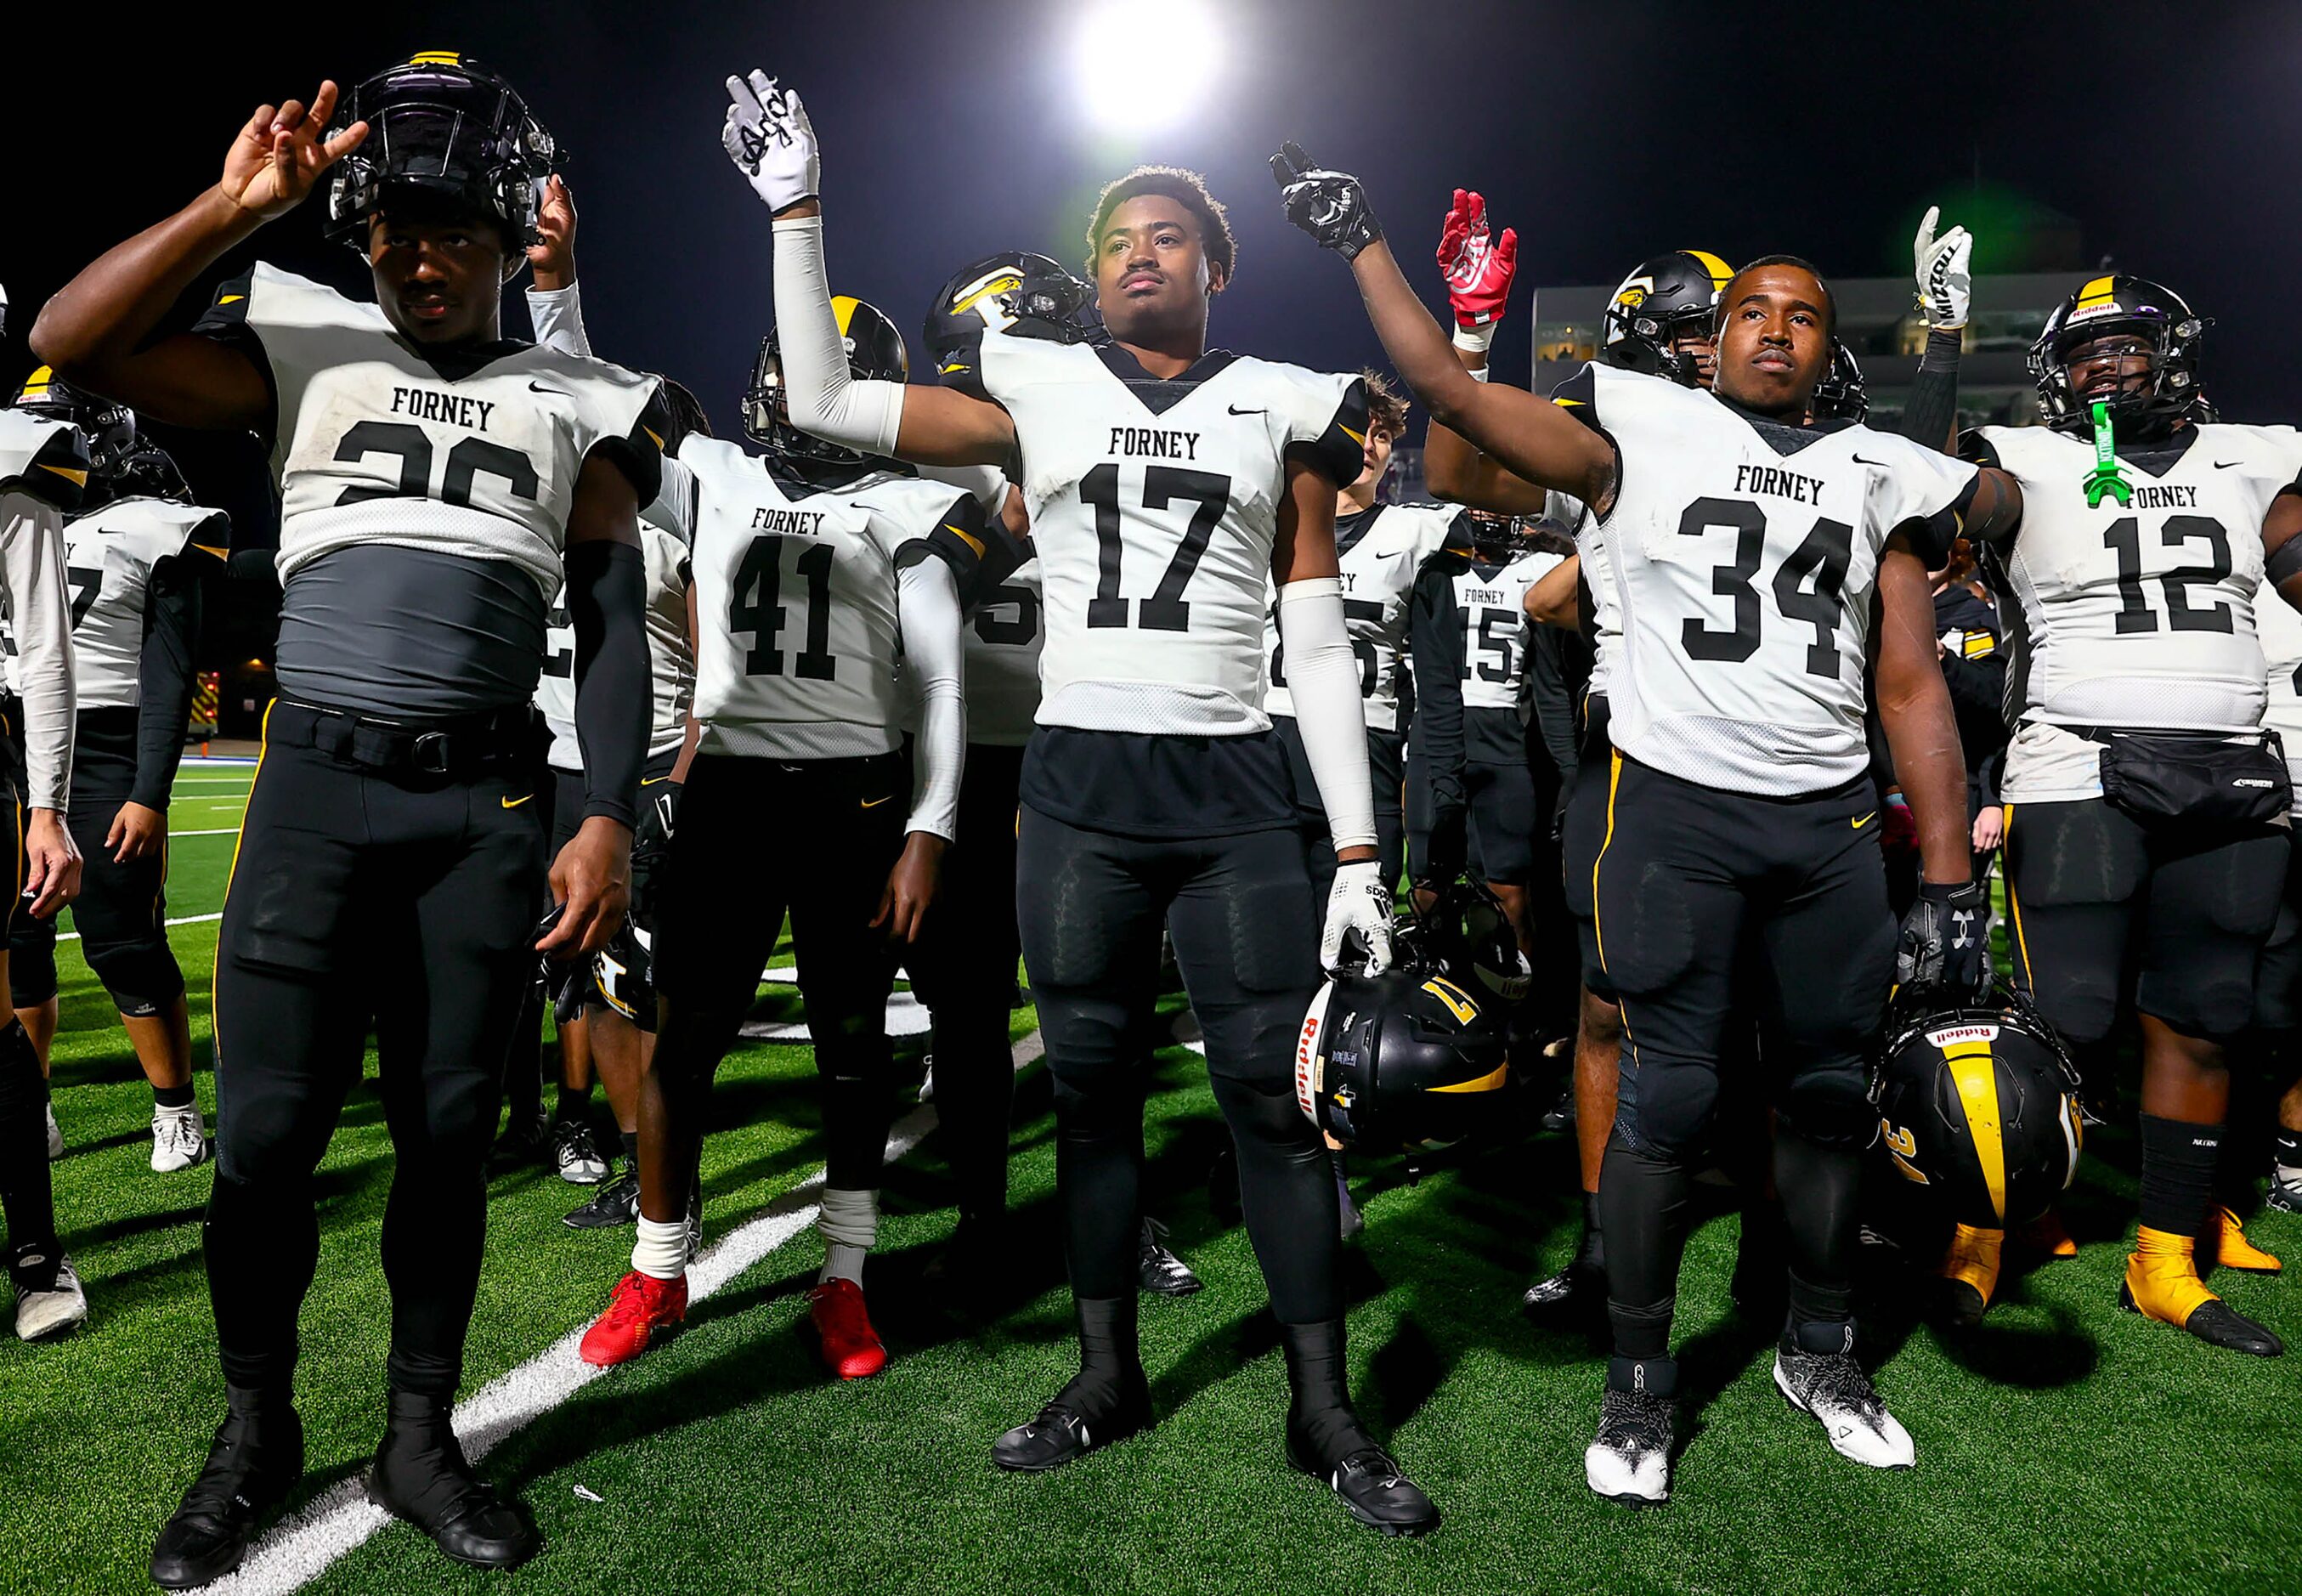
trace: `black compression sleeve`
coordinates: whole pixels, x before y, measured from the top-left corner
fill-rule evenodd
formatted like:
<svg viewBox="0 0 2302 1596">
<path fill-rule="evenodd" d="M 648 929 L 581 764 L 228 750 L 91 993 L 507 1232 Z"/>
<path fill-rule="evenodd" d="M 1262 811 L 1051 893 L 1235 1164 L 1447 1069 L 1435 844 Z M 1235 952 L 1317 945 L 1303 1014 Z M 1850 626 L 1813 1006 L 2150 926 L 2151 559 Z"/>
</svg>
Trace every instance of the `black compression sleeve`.
<svg viewBox="0 0 2302 1596">
<path fill-rule="evenodd" d="M 176 556 L 161 559 L 154 566 L 147 590 L 143 639 L 139 657 L 136 770 L 130 801 L 165 813 L 186 740 L 194 682 L 193 659 L 202 620 L 203 601 L 200 572 L 190 559 Z"/>
<path fill-rule="evenodd" d="M 591 541 L 569 548 L 566 555 L 567 603 L 575 631 L 576 724 L 585 777 L 584 817 L 606 816 L 629 827 L 635 826 L 640 780 L 646 756 L 651 719 L 650 654 L 645 628 L 644 557 L 635 545 Z"/>
<path fill-rule="evenodd" d="M 1907 400 L 1901 428 L 1903 435 L 1930 449 L 1944 451 L 1952 440 L 1958 417 L 1958 395 L 1962 330 L 1931 330 Z"/>
<path fill-rule="evenodd" d="M 1411 599 L 1410 644 L 1418 696 L 1416 720 L 1436 807 L 1460 809 L 1465 802 L 1464 771 L 1466 760 L 1460 672 L 1463 644 L 1449 557 L 1443 554 L 1426 563 L 1416 581 Z"/>
</svg>

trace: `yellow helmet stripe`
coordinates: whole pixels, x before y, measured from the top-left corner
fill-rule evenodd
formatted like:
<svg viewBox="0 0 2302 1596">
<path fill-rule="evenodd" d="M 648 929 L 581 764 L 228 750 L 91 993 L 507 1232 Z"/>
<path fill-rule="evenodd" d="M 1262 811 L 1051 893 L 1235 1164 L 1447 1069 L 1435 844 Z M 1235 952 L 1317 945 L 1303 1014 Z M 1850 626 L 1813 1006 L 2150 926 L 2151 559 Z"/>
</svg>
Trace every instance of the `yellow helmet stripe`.
<svg viewBox="0 0 2302 1596">
<path fill-rule="evenodd" d="M 1020 287 L 1022 280 L 1020 274 L 1011 271 L 995 274 L 975 290 L 948 307 L 948 314 L 957 315 L 970 308 L 987 297 L 1010 291 Z"/>
<path fill-rule="evenodd" d="M 832 302 L 837 329 L 843 338 L 849 336 L 852 320 L 861 302 L 853 297 L 844 296 L 834 296 Z"/>
<path fill-rule="evenodd" d="M 1720 256 L 1707 251 L 1697 249 L 1686 249 L 1682 252 L 1697 260 L 1712 278 L 1714 288 L 1722 289 L 1734 274 L 1734 271 Z"/>
<path fill-rule="evenodd" d="M 2113 278 L 2108 274 L 2092 279 L 2080 289 L 2075 308 L 2083 310 L 2113 301 L 2114 298 Z"/>
<path fill-rule="evenodd" d="M 1508 1068 L 1508 1063 L 1499 1066 L 1489 1074 L 1472 1080 L 1426 1088 L 1430 1093 L 1445 1094 L 1479 1093 L 1501 1089 L 1506 1084 Z"/>
<path fill-rule="evenodd" d="M 410 57 L 408 64 L 441 64 L 461 65 L 461 54 L 457 51 L 424 51 L 416 54 Z"/>
<path fill-rule="evenodd" d="M 1954 1043 L 1944 1050 L 1994 1211 L 2003 1223 L 2006 1214 L 2004 1130 L 1994 1063 L 1987 1040 L 1977 1040 Z"/>
</svg>

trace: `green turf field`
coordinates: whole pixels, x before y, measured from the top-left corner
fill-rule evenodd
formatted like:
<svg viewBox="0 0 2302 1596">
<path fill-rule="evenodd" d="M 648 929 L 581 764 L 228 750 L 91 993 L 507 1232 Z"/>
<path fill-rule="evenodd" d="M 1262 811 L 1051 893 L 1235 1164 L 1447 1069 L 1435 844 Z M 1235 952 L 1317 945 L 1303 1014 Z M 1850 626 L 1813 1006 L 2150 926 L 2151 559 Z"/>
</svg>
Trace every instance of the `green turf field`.
<svg viewBox="0 0 2302 1596">
<path fill-rule="evenodd" d="M 987 1448 L 1069 1374 L 1068 1308 L 1054 1254 L 1052 1127 L 1042 1079 L 1029 1071 L 1013 1144 L 1020 1281 L 987 1330 L 943 1313 L 913 1289 L 917 1272 L 949 1228 L 945 1179 L 933 1137 L 891 1170 L 871 1301 L 896 1360 L 883 1377 L 844 1388 L 824 1381 L 799 1330 L 819 1249 L 806 1229 L 698 1306 L 686 1333 L 510 1434 L 483 1467 L 529 1502 L 548 1540 L 542 1558 L 507 1580 L 450 1568 L 414 1532 L 395 1524 L 313 1572 L 328 1591 L 940 1592 L 1799 1592 L 2302 1591 L 2302 1488 L 2286 1449 L 2302 1364 L 2240 1359 L 2113 1308 L 2134 1191 L 2133 1138 L 2102 1132 L 2065 1213 L 2081 1257 L 2013 1277 L 1983 1332 L 1958 1340 L 1914 1323 L 1895 1264 L 1876 1258 L 1866 1330 L 1882 1390 L 1919 1443 L 1915 1473 L 1879 1476 L 1843 1460 L 1772 1391 L 1766 1346 L 1726 1305 L 1736 1221 L 1724 1214 L 1698 1231 L 1687 1265 L 1679 1339 L 1694 1413 L 1668 1509 L 1635 1515 L 1589 1497 L 1579 1464 L 1596 1413 L 1600 1365 L 1586 1331 L 1525 1319 L 1517 1293 L 1572 1246 L 1572 1147 L 1555 1135 L 1489 1151 L 1410 1187 L 1394 1164 L 1361 1172 L 1368 1231 L 1348 1260 L 1353 1368 L 1364 1410 L 1448 1515 L 1430 1541 L 1389 1543 L 1349 1525 L 1322 1488 L 1286 1469 L 1277 1439 L 1285 1379 L 1245 1235 L 1211 1209 L 1203 1178 L 1223 1134 L 1197 1058 L 1166 1051 L 1148 1134 L 1149 1200 L 1209 1288 L 1194 1299 L 1143 1305 L 1145 1352 L 1164 1422 L 1154 1432 L 1045 1479 L 1000 1475 Z M 67 943 L 55 1096 L 71 1152 L 55 1169 L 62 1226 L 93 1304 L 87 1329 L 53 1347 L 0 1341 L 0 1591 L 138 1590 L 151 1536 L 197 1463 L 220 1407 L 197 1223 L 210 1172 L 161 1178 L 147 1171 L 149 1096 L 100 991 Z M 322 1267 L 305 1315 L 301 1397 L 315 1494 L 353 1476 L 378 1432 L 386 1293 L 374 1259 L 391 1161 L 372 1087 L 356 1091 L 323 1170 Z M 576 1235 L 557 1222 L 580 1195 L 539 1170 L 498 1180 L 466 1394 L 532 1359 L 592 1315 L 626 1264 L 628 1231 Z M 718 1244 L 820 1169 L 810 1054 L 802 1046 L 750 1044 L 727 1063 L 705 1165 L 709 1241 Z M 246 769 L 190 765 L 177 793 L 170 915 L 214 915 L 228 861 L 237 817 Z M 2283 1281 L 2224 1275 L 2215 1282 L 2240 1309 L 2302 1339 L 2302 1306 Z M 212 919 L 175 928 L 192 991 L 204 1104 Z M 2302 1266 L 2302 1222 L 2269 1214 L 2252 1233 Z M 763 1018 L 796 1018 L 789 989 L 767 988 Z"/>
</svg>

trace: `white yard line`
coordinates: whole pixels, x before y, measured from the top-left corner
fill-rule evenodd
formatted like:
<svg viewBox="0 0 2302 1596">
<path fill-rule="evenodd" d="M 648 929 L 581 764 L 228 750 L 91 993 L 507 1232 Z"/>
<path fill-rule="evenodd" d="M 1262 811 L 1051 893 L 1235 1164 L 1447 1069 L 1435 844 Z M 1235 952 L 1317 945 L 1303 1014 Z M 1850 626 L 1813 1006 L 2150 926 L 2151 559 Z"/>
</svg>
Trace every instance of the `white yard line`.
<svg viewBox="0 0 2302 1596">
<path fill-rule="evenodd" d="M 222 911 L 211 913 L 168 919 L 163 923 L 169 927 L 220 920 L 222 917 Z M 57 941 L 80 939 L 81 933 L 58 933 Z"/>
<path fill-rule="evenodd" d="M 171 838 L 231 835 L 237 835 L 241 828 L 238 827 L 184 830 L 172 829 L 169 835 Z"/>
<path fill-rule="evenodd" d="M 294 1592 L 320 1575 L 391 1521 L 365 1499 L 364 1474 L 341 1481 L 263 1536 L 238 1573 L 206 1589 L 235 1596 Z M 506 1438 L 567 1401 L 589 1382 L 610 1373 L 582 1362 L 577 1351 L 586 1324 L 571 1330 L 543 1351 L 487 1384 L 455 1409 L 455 1428 L 468 1457 L 476 1462 Z M 688 1270 L 691 1305 L 708 1298 L 815 1222 L 823 1173 L 819 1170 L 704 1251 Z M 892 1129 L 886 1154 L 890 1162 L 906 1155 L 937 1122 L 932 1105 L 914 1109 Z M 1012 1047 L 1018 1071 L 1041 1056 L 1042 1043 L 1036 1029 Z"/>
</svg>

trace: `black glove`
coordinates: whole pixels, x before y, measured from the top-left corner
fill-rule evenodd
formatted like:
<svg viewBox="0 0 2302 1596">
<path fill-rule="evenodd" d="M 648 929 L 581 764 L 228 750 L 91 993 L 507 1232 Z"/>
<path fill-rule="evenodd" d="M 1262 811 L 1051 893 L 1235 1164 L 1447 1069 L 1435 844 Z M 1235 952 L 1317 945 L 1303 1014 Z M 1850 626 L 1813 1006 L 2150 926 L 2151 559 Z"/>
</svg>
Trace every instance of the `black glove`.
<svg viewBox="0 0 2302 1596">
<path fill-rule="evenodd" d="M 660 879 L 676 827 L 681 783 L 665 782 L 656 785 L 646 794 L 648 801 L 642 809 L 630 853 L 631 874 L 629 916 L 642 928 L 652 932 L 658 905 Z"/>
<path fill-rule="evenodd" d="M 1467 811 L 1462 804 L 1441 802 L 1434 809 L 1425 852 L 1426 884 L 1442 888 L 1455 883 L 1467 869 Z"/>
<path fill-rule="evenodd" d="M 1991 975 L 1988 950 L 1988 904 L 1986 886 L 1970 882 L 1955 885 L 1921 883 L 1919 899 L 1902 922 L 1896 954 L 1896 981 L 1903 990 L 1922 995 L 1938 992 L 1953 1001 L 1963 1002 L 1984 991 Z"/>
<path fill-rule="evenodd" d="M 1300 146 L 1290 140 L 1269 162 L 1275 178 L 1281 187 L 1284 212 L 1289 221 L 1309 234 L 1322 247 L 1336 250 L 1347 260 L 1354 259 L 1362 248 L 1383 237 L 1360 181 L 1348 174 L 1316 168 Z"/>
</svg>

